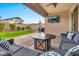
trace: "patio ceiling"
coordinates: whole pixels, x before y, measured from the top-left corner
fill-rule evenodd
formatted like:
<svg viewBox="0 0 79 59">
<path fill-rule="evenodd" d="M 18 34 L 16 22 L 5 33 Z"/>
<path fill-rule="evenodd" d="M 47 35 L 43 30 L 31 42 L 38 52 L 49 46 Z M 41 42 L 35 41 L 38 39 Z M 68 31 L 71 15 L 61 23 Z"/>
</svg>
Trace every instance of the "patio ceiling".
<svg viewBox="0 0 79 59">
<path fill-rule="evenodd" d="M 56 9 L 53 5 L 47 6 L 49 3 L 25 3 L 25 5 L 26 5 L 33 10 L 41 15 L 45 17 L 49 15 L 50 14 L 57 12 L 69 11 L 74 5 L 76 3 L 58 3 L 56 7 Z"/>
</svg>

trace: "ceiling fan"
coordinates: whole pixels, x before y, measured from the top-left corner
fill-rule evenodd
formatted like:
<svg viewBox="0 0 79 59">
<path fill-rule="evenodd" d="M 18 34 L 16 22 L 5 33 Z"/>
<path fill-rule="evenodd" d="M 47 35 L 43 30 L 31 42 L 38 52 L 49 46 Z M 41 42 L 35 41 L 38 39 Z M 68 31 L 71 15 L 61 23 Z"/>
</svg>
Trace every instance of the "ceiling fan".
<svg viewBox="0 0 79 59">
<path fill-rule="evenodd" d="M 47 7 L 51 5 L 55 7 L 56 9 L 57 3 L 51 3 L 45 6 L 47 6 Z"/>
</svg>

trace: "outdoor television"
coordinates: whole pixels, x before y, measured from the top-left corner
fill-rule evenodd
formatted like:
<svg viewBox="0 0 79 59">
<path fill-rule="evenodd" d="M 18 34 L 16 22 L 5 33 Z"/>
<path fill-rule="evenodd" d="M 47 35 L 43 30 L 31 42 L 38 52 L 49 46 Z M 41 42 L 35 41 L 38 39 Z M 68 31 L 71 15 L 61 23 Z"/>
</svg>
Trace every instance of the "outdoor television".
<svg viewBox="0 0 79 59">
<path fill-rule="evenodd" d="M 48 16 L 48 22 L 55 23 L 55 22 L 59 22 L 59 18 L 61 17 L 57 16 Z"/>
</svg>

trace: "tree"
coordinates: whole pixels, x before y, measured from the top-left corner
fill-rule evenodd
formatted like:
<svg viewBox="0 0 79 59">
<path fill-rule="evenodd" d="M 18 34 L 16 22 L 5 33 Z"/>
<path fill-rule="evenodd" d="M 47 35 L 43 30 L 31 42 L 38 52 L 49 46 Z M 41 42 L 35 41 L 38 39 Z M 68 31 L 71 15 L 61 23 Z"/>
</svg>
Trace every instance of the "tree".
<svg viewBox="0 0 79 59">
<path fill-rule="evenodd" d="M 11 31 L 14 31 L 15 30 L 15 26 L 17 25 L 14 24 L 9 24 Z"/>
<path fill-rule="evenodd" d="M 2 23 L 0 23 L 0 32 L 3 31 L 4 27 L 4 24 Z"/>
<path fill-rule="evenodd" d="M 31 27 L 32 26 L 28 25 L 27 24 L 26 29 L 31 29 Z"/>
</svg>

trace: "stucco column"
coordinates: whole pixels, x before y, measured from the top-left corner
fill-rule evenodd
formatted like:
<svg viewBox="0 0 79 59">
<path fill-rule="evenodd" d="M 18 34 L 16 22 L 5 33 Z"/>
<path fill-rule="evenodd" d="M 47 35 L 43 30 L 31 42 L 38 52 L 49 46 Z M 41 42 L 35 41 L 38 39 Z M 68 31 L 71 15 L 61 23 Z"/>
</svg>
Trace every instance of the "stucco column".
<svg viewBox="0 0 79 59">
<path fill-rule="evenodd" d="M 45 33 L 47 33 L 47 17 L 43 17 L 45 18 L 44 22 L 45 20 Z"/>
</svg>

